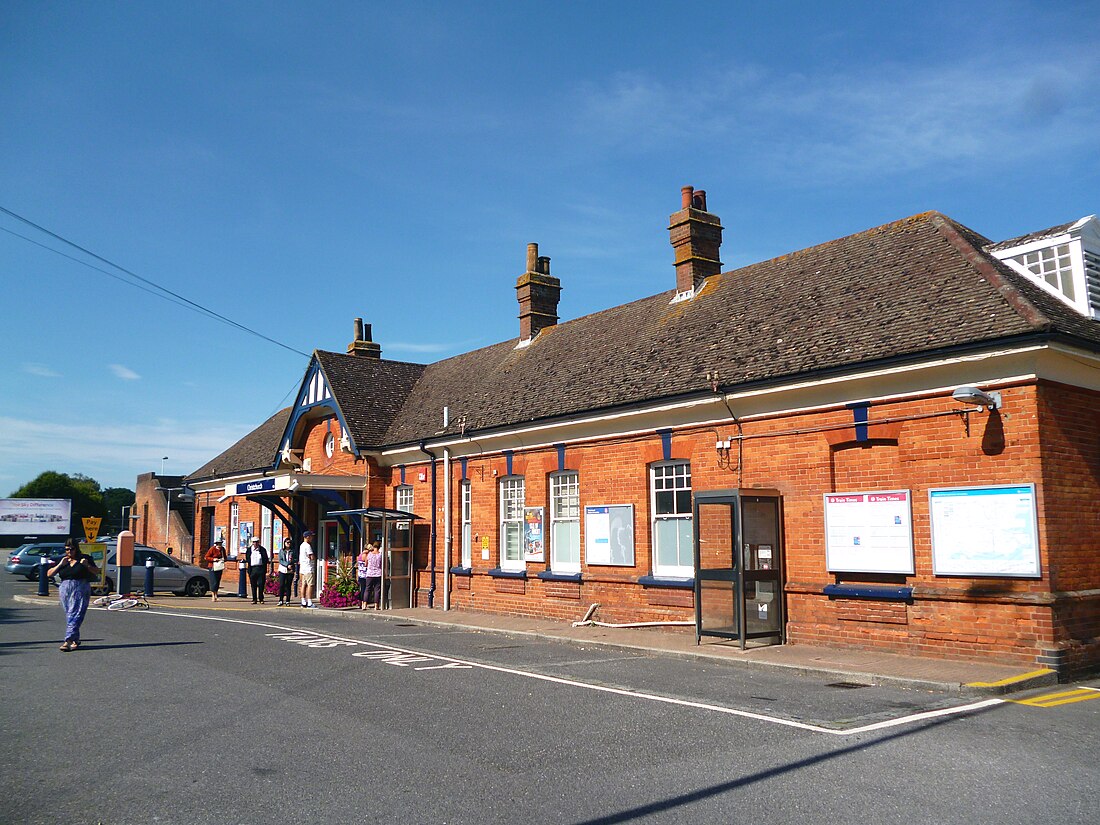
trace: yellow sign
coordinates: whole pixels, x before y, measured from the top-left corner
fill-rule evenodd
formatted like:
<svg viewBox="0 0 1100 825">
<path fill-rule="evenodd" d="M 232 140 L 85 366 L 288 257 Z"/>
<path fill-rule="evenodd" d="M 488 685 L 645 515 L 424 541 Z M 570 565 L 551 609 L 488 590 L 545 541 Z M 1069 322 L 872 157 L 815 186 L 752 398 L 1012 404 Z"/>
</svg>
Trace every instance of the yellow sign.
<svg viewBox="0 0 1100 825">
<path fill-rule="evenodd" d="M 103 543 L 89 543 L 81 543 L 81 551 L 92 558 L 100 572 L 97 581 L 92 583 L 101 586 L 106 584 L 106 569 L 107 545 Z"/>
<path fill-rule="evenodd" d="M 87 543 L 94 542 L 97 537 L 102 518 L 98 517 L 86 517 L 82 519 Z"/>
</svg>

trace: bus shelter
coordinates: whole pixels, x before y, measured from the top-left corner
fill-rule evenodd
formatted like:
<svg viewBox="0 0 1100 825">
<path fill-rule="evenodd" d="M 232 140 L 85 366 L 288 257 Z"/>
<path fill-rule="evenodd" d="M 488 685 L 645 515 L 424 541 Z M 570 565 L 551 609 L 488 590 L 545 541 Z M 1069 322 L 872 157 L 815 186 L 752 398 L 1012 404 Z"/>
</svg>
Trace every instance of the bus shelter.
<svg viewBox="0 0 1100 825">
<path fill-rule="evenodd" d="M 380 604 L 381 609 L 396 609 L 412 607 L 414 594 L 412 525 L 419 517 L 413 513 L 399 510 L 373 507 L 327 512 L 328 517 L 340 516 L 357 519 L 365 540 L 379 543 L 383 559 Z"/>
</svg>

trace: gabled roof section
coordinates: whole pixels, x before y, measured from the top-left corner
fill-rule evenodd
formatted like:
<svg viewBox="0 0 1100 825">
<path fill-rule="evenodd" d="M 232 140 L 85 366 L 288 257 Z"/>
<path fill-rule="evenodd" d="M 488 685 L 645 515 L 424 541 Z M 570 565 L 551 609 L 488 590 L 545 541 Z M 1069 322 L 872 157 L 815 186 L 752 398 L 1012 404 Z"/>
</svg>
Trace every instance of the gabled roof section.
<svg viewBox="0 0 1100 825">
<path fill-rule="evenodd" d="M 241 439 L 222 453 L 186 477 L 185 482 L 190 483 L 220 477 L 253 472 L 270 467 L 272 457 L 277 451 L 280 437 L 290 416 L 291 408 L 287 407 L 276 413 L 260 426 Z"/>
<path fill-rule="evenodd" d="M 357 451 L 376 448 L 383 443 L 382 439 L 408 394 L 425 369 L 424 365 L 343 354 L 316 350 L 297 402 L 297 407 L 308 407 L 323 403 L 334 408 Z"/>
<path fill-rule="evenodd" d="M 450 407 L 450 432 L 482 430 L 707 393 L 707 374 L 717 372 L 722 388 L 767 383 L 898 359 L 912 360 L 933 353 L 1032 335 L 1065 335 L 1100 350 L 1100 324 L 1083 317 L 983 250 L 989 240 L 934 211 L 708 278 L 692 300 L 671 304 L 671 291 L 546 328 L 528 347 L 517 349 L 515 339 L 428 365 L 382 439 L 388 444 L 407 444 L 438 432 L 442 406 Z"/>
</svg>

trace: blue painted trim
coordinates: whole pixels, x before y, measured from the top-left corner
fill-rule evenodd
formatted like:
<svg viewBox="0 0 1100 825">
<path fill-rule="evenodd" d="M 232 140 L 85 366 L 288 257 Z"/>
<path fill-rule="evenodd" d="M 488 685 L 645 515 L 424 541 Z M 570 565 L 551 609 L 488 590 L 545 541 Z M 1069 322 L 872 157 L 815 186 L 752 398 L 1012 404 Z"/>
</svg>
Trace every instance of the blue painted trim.
<svg viewBox="0 0 1100 825">
<path fill-rule="evenodd" d="M 399 464 L 401 465 L 397 465 L 399 470 L 399 481 L 400 485 L 406 485 L 406 468 L 404 464 Z"/>
<path fill-rule="evenodd" d="M 689 589 L 693 589 L 695 582 L 694 578 L 655 577 L 657 576 L 646 575 L 639 577 L 638 583 L 646 587 Z"/>
<path fill-rule="evenodd" d="M 563 471 L 566 469 L 565 462 L 565 454 L 566 448 L 564 443 L 554 444 L 556 449 L 558 462 L 557 471 Z"/>
<path fill-rule="evenodd" d="M 511 450 L 502 451 L 506 461 L 506 476 L 513 476 L 513 462 L 514 452 Z"/>
<path fill-rule="evenodd" d="M 869 440 L 867 423 L 868 419 L 869 402 L 860 402 L 845 405 L 853 412 L 853 422 L 855 426 L 856 442 L 866 442 Z"/>
<path fill-rule="evenodd" d="M 553 571 L 547 570 L 538 573 L 537 578 L 541 580 L 550 581 L 573 582 L 580 583 L 582 580 L 582 573 L 557 573 Z"/>
<path fill-rule="evenodd" d="M 526 571 L 518 571 L 504 570 L 500 568 L 493 568 L 488 571 L 488 575 L 494 578 L 527 579 L 527 575 Z"/>
<path fill-rule="evenodd" d="M 863 585 L 830 584 L 824 587 L 822 593 L 832 598 L 849 598 L 896 601 L 912 601 L 913 587 L 890 587 Z"/>
<path fill-rule="evenodd" d="M 672 457 L 671 445 L 672 431 L 671 429 L 662 429 L 655 432 L 660 436 L 662 443 L 662 453 L 664 461 L 669 461 Z"/>
<path fill-rule="evenodd" d="M 459 576 L 471 577 L 473 572 L 471 568 L 457 566 L 451 567 L 449 571 L 452 575 Z"/>
<path fill-rule="evenodd" d="M 461 468 L 461 480 L 466 481 L 468 477 L 468 457 L 463 457 L 459 459 Z"/>
</svg>

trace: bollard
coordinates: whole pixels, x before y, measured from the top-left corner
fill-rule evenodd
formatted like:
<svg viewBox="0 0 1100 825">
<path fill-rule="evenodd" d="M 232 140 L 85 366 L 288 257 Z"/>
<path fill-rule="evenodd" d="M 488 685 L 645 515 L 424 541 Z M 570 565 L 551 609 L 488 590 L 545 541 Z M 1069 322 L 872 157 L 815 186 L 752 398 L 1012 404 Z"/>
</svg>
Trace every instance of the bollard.
<svg viewBox="0 0 1100 825">
<path fill-rule="evenodd" d="M 49 579 L 47 575 L 47 571 L 50 566 L 50 560 L 47 556 L 43 556 L 39 562 L 38 577 L 38 590 L 37 595 L 42 596 L 49 596 Z"/>
<path fill-rule="evenodd" d="M 153 587 L 154 585 L 154 573 L 155 561 L 151 558 L 147 558 L 145 563 L 144 596 L 149 597 L 154 595 Z"/>
<path fill-rule="evenodd" d="M 238 562 L 238 597 L 243 599 L 247 597 L 246 587 L 247 569 L 242 557 L 242 561 Z"/>
</svg>

